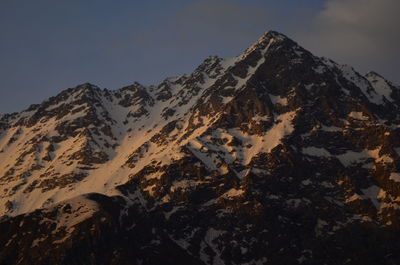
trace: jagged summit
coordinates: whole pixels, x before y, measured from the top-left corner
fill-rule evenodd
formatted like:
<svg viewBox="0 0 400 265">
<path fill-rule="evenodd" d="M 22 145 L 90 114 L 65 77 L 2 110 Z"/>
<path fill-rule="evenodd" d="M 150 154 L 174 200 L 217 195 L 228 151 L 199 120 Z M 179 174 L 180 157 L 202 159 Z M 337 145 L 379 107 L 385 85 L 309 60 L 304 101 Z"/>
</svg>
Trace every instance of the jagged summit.
<svg viewBox="0 0 400 265">
<path fill-rule="evenodd" d="M 243 57 L 245 57 L 253 51 L 256 50 L 263 50 L 268 46 L 274 43 L 275 45 L 280 46 L 286 43 L 290 44 L 292 46 L 297 46 L 297 43 L 296 43 L 286 36 L 278 32 L 274 31 L 267 31 L 254 43 L 246 50 L 242 56 Z"/>
<path fill-rule="evenodd" d="M 275 31 L 266 31 L 252 46 L 251 44 L 250 49 L 251 47 L 263 45 L 264 47 L 269 44 L 268 43 L 272 41 L 277 42 L 282 42 L 290 39 L 285 35 Z"/>
<path fill-rule="evenodd" d="M 397 264 L 400 259 L 398 239 L 400 227 L 400 88 L 374 73 L 362 76 L 352 68 L 312 54 L 282 34 L 272 31 L 266 33 L 240 56 L 228 59 L 210 56 L 190 74 L 169 78 L 154 86 L 144 86 L 138 83 L 115 90 L 102 89 L 88 83 L 67 90 L 22 112 L 0 117 L 0 232 L 0 264 L 13 264 L 299 264 Z"/>
</svg>

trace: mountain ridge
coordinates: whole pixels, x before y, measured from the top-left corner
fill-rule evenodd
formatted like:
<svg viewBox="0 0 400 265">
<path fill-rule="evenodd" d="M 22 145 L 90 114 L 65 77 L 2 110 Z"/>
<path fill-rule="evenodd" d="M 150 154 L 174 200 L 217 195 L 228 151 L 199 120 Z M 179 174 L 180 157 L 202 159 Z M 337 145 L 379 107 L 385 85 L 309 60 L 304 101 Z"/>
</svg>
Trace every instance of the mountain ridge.
<svg viewBox="0 0 400 265">
<path fill-rule="evenodd" d="M 400 88 L 373 71 L 364 77 L 348 66 L 344 66 L 322 57 L 316 57 L 282 34 L 271 31 L 266 33 L 240 56 L 230 59 L 209 56 L 192 74 L 166 79 L 158 85 L 146 87 L 138 83 L 115 90 L 102 89 L 88 83 L 64 91 L 38 105 L 33 105 L 24 112 L 0 116 L 0 169 L 1 211 L 0 230 L 8 235 L 0 241 L 0 261 L 4 263 L 35 264 L 155 264 L 162 264 L 168 252 L 175 253 L 179 264 L 372 264 L 393 264 L 399 260 L 395 238 L 400 228 L 400 117 Z M 34 255 L 34 251 L 44 251 L 50 246 L 57 251 L 41 256 Z M 124 246 L 115 241 L 114 237 L 123 238 Z M 172 258 L 164 262 L 171 265 L 177 262 Z M 343 250 L 354 244 L 352 251 Z M 384 247 L 377 243 L 390 242 Z M 23 238 L 22 232 L 32 236 Z M 344 239 L 349 232 L 353 237 Z"/>
</svg>

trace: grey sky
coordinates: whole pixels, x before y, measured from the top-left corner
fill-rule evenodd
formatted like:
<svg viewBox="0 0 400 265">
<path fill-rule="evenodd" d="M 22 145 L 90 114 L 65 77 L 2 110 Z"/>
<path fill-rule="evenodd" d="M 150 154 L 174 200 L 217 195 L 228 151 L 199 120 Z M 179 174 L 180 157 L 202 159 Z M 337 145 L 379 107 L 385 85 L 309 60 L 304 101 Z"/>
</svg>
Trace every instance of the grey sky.
<svg viewBox="0 0 400 265">
<path fill-rule="evenodd" d="M 156 84 L 166 77 L 189 73 L 209 55 L 232 57 L 241 53 L 264 32 L 271 29 L 281 31 L 318 55 L 329 57 L 341 63 L 349 63 L 362 72 L 374 70 L 396 82 L 400 82 L 398 71 L 400 64 L 399 56 L 400 32 L 397 28 L 400 20 L 396 13 L 400 8 L 400 4 L 394 0 L 285 0 L 279 1 L 263 0 L 194 0 L 144 1 L 71 0 L 67 1 L 39 0 L 0 0 L 0 113 L 19 111 L 34 103 L 38 103 L 66 88 L 85 82 L 90 82 L 102 87 L 113 89 L 138 81 L 144 84 Z"/>
<path fill-rule="evenodd" d="M 318 12 L 314 18 L 310 22 L 310 27 L 306 30 L 299 29 L 293 36 L 311 50 L 317 54 L 332 58 L 342 63 L 350 64 L 362 72 L 373 70 L 381 73 L 390 80 L 400 83 L 399 68 L 400 70 L 400 54 L 399 50 L 400 44 L 400 18 L 399 14 L 400 6 L 400 1 L 396 0 L 336 0 L 332 1 L 328 1 L 324 10 Z"/>
</svg>

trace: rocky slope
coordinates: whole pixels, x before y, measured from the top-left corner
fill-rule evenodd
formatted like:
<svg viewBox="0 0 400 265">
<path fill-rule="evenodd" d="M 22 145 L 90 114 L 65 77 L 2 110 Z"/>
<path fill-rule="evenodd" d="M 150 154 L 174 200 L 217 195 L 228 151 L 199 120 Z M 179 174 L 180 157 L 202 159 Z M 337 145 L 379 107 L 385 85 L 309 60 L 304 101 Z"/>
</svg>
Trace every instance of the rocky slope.
<svg viewBox="0 0 400 265">
<path fill-rule="evenodd" d="M 0 264 L 303 264 L 400 264 L 400 157 L 400 88 L 374 72 L 362 76 L 350 67 L 313 55 L 282 34 L 269 31 L 240 56 L 230 59 L 209 57 L 190 75 L 167 79 L 158 86 L 145 87 L 137 83 L 114 91 L 102 90 L 89 83 L 65 91 L 39 105 L 33 105 L 24 112 L 0 116 Z"/>
</svg>

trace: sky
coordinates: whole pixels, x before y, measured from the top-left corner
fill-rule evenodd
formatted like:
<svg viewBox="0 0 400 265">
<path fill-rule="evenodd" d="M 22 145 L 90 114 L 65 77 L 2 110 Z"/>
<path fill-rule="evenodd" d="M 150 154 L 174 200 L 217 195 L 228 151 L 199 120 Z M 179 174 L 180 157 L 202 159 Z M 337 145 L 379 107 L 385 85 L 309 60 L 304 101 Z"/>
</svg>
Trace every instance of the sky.
<svg viewBox="0 0 400 265">
<path fill-rule="evenodd" d="M 59 0 L 0 0 L 0 113 L 9 113 L 25 109 L 31 104 L 37 104 L 67 88 L 74 87 L 81 83 L 90 82 L 102 88 L 117 89 L 137 81 L 145 85 L 157 84 L 165 78 L 190 73 L 206 58 L 211 55 L 230 58 L 240 54 L 266 31 L 275 30 L 285 34 L 316 55 L 328 57 L 340 63 L 351 65 L 363 74 L 371 70 L 376 71 L 395 83 L 400 83 L 399 71 L 400 67 L 400 31 L 398 27 L 400 23 L 400 1 L 396 0 L 187 0 L 139 0 Z"/>
</svg>

